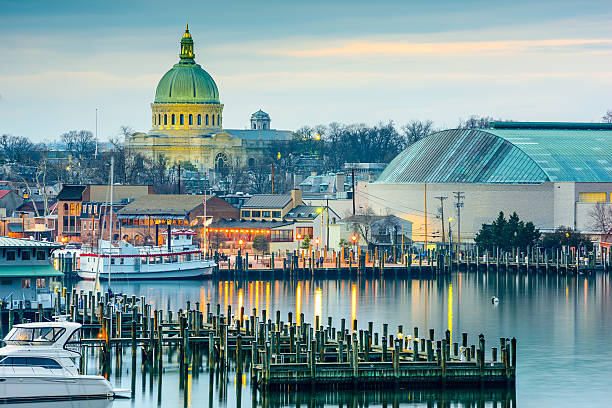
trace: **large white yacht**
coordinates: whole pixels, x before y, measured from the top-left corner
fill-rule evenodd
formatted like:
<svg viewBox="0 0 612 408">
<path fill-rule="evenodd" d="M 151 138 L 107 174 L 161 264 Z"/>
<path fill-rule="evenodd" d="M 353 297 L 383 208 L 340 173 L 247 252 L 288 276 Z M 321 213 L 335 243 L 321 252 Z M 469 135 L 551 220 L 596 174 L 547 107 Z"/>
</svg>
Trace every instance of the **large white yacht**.
<svg viewBox="0 0 612 408">
<path fill-rule="evenodd" d="M 80 265 L 78 274 L 82 279 L 93 280 L 97 278 L 103 280 L 110 280 L 165 279 L 181 279 L 210 277 L 216 264 L 214 261 L 206 259 L 201 249 L 193 243 L 194 230 L 176 230 L 171 232 L 171 238 L 167 246 L 134 246 L 127 242 L 120 241 L 114 245 L 110 245 L 109 241 L 101 240 L 97 248 L 82 248 L 80 256 Z"/>
<path fill-rule="evenodd" d="M 81 325 L 77 323 L 63 322 L 46 322 L 44 323 L 31 323 L 15 325 L 3 340 L 7 346 L 0 348 L 0 401 L 32 401 L 65 399 L 113 398 L 117 392 L 106 379 L 100 376 L 79 374 L 78 369 L 80 342 Z"/>
</svg>

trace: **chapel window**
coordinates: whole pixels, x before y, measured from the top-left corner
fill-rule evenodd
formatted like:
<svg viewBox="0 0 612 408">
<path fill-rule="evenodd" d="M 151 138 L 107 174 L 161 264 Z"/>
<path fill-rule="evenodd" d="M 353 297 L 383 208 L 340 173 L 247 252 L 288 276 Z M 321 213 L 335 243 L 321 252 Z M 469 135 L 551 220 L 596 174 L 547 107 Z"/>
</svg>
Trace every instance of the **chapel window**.
<svg viewBox="0 0 612 408">
<path fill-rule="evenodd" d="M 212 115 L 212 126 L 216 125 L 215 124 L 215 115 Z"/>
<path fill-rule="evenodd" d="M 161 125 L 161 114 L 158 114 L 158 124 Z"/>
<path fill-rule="evenodd" d="M 174 125 L 175 125 L 175 114 L 172 114 L 171 119 L 171 124 Z"/>
<path fill-rule="evenodd" d="M 206 118 L 205 123 L 206 121 L 206 126 L 210 125 L 209 124 L 209 116 L 210 115 L 206 114 Z"/>
<path fill-rule="evenodd" d="M 153 121 L 154 123 L 152 124 L 156 125 L 157 119 L 156 115 L 153 116 Z"/>
<path fill-rule="evenodd" d="M 197 124 L 200 125 L 201 125 L 201 114 L 198 114 L 197 119 Z"/>
<path fill-rule="evenodd" d="M 164 125 L 167 125 L 167 114 L 164 114 Z"/>
<path fill-rule="evenodd" d="M 217 115 L 217 125 L 220 126 L 220 115 Z"/>
<path fill-rule="evenodd" d="M 183 125 L 184 123 L 184 115 L 182 114 L 181 113 L 179 117 L 180 125 Z"/>
<path fill-rule="evenodd" d="M 187 124 L 192 125 L 193 125 L 193 116 L 191 113 L 189 116 L 189 123 Z"/>
</svg>

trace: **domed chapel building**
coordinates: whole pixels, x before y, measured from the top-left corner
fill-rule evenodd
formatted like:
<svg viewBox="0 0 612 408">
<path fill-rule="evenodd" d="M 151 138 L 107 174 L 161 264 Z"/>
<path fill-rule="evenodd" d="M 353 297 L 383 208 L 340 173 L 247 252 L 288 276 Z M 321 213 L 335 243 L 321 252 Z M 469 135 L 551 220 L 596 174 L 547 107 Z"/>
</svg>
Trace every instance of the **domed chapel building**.
<svg viewBox="0 0 612 408">
<path fill-rule="evenodd" d="M 287 141 L 292 139 L 293 131 L 270 129 L 270 115 L 260 110 L 252 114 L 248 129 L 223 129 L 223 109 L 217 85 L 211 75 L 195 62 L 194 42 L 187 26 L 180 43 L 180 60 L 162 77 L 157 86 L 154 101 L 151 105 L 152 115 L 152 129 L 147 133 L 135 133 L 126 142 L 127 147 L 138 153 L 154 158 L 164 155 L 170 164 L 187 161 L 193 164 L 200 170 L 216 169 L 230 165 L 253 165 L 258 157 L 262 156 L 266 148 L 275 141 Z"/>
</svg>

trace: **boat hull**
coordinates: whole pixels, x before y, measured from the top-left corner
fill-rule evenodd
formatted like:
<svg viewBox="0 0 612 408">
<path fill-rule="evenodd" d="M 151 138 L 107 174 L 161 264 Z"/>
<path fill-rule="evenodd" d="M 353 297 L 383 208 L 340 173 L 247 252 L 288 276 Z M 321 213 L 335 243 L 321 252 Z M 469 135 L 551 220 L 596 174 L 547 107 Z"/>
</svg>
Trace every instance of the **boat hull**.
<svg viewBox="0 0 612 408">
<path fill-rule="evenodd" d="M 184 268 L 172 270 L 166 270 L 146 271 L 142 270 L 138 272 L 133 272 L 111 271 L 110 275 L 110 279 L 114 281 L 121 280 L 144 280 L 167 279 L 204 279 L 212 276 L 212 266 L 208 266 L 204 267 Z M 87 280 L 95 280 L 96 276 L 96 272 L 79 270 L 77 273 L 80 278 Z M 108 274 L 100 271 L 99 278 L 102 282 L 108 280 Z"/>
<path fill-rule="evenodd" d="M 111 384 L 107 380 L 102 377 L 96 376 L 59 376 L 49 375 L 45 376 L 25 375 L 6 375 L 0 372 L 0 401 L 29 401 L 44 400 L 67 399 L 102 399 L 115 397 Z"/>
</svg>

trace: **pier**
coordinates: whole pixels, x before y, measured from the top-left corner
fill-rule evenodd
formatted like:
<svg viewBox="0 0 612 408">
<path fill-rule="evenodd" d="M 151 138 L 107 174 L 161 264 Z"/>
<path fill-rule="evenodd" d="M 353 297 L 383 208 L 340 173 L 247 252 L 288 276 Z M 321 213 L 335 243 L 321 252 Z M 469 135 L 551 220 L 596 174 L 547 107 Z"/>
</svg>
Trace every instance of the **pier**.
<svg viewBox="0 0 612 408">
<path fill-rule="evenodd" d="M 515 387 L 517 343 L 515 338 L 501 338 L 486 344 L 484 335 L 473 336 L 472 341 L 465 332 L 456 340 L 449 329 L 437 336 L 433 329 L 423 331 L 416 327 L 406 330 L 401 325 L 395 330 L 383 323 L 380 331 L 376 331 L 372 321 L 360 328 L 357 320 L 341 319 L 337 328 L 331 316 L 323 323 L 318 315 L 313 323 L 305 323 L 304 314 L 295 317 L 290 311 L 282 321 L 280 310 L 270 314 L 265 310 L 252 309 L 248 316 L 243 308 L 233 311 L 231 305 L 224 311 L 219 304 L 215 306 L 186 303 L 185 308 L 176 311 L 153 309 L 145 297 L 121 295 L 112 298 L 99 292 L 82 294 L 73 291 L 63 293 L 63 302 L 58 301 L 56 312 L 67 314 L 69 319 L 83 324 L 82 348 L 85 356 L 88 348 L 98 351 L 98 370 L 108 377 L 112 371 L 112 354 L 116 356 L 115 366 L 119 370 L 123 348 L 130 349 L 133 366 L 140 352 L 142 364 L 148 364 L 162 376 L 164 348 L 178 351 L 179 372 L 182 378 L 202 363 L 202 355 L 207 356 L 207 365 L 222 370 L 235 369 L 237 373 L 250 373 L 253 385 L 262 390 L 287 390 L 315 386 L 335 389 L 348 388 L 383 388 L 399 386 L 422 386 L 443 388 L 447 386 L 478 387 Z M 35 316 L 39 320 L 50 317 L 43 312 Z M 9 325 L 19 322 L 12 319 Z"/>
</svg>

